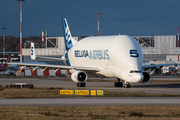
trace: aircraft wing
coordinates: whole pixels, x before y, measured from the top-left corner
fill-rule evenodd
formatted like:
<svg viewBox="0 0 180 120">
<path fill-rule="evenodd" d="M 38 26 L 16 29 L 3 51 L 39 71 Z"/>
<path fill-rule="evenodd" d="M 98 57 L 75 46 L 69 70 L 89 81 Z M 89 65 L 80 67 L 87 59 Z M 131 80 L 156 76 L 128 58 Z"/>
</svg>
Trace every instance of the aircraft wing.
<svg viewBox="0 0 180 120">
<path fill-rule="evenodd" d="M 55 58 L 49 57 L 39 56 L 35 56 L 40 58 L 49 59 L 56 60 L 65 61 L 67 59 Z"/>
<path fill-rule="evenodd" d="M 161 66 L 167 66 L 174 65 L 178 65 L 178 63 L 171 63 L 167 64 L 161 64 L 149 65 L 142 65 L 142 69 L 147 68 L 149 68 Z"/>
<path fill-rule="evenodd" d="M 88 67 L 74 66 L 69 66 L 57 65 L 43 64 L 39 64 L 25 63 L 18 63 L 14 62 L 12 63 L 8 63 L 6 64 L 11 64 L 20 66 L 29 67 L 38 67 L 47 68 L 62 69 L 71 70 L 69 69 L 74 69 L 88 71 L 100 71 L 100 69 L 98 68 L 92 67 Z"/>
</svg>

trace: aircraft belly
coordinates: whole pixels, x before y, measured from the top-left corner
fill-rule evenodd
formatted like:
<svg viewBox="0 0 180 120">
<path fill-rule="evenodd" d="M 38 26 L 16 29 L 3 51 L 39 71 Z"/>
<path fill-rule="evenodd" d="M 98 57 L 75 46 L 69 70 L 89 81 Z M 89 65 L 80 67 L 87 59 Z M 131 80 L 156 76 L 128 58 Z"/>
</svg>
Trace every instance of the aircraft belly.
<svg viewBox="0 0 180 120">
<path fill-rule="evenodd" d="M 96 73 L 99 74 L 103 75 L 107 77 L 113 77 L 114 78 L 115 77 L 109 69 L 106 69 L 102 70 L 99 72 Z"/>
</svg>

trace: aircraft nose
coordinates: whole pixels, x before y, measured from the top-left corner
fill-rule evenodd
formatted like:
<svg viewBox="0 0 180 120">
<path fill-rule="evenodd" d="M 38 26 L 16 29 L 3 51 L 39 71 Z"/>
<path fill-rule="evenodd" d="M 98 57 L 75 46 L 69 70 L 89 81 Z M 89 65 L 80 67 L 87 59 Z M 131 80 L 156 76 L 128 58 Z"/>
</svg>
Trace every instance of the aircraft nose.
<svg viewBox="0 0 180 120">
<path fill-rule="evenodd" d="M 136 74 L 135 78 L 137 82 L 139 82 L 143 81 L 144 76 L 140 73 L 138 74 Z"/>
</svg>

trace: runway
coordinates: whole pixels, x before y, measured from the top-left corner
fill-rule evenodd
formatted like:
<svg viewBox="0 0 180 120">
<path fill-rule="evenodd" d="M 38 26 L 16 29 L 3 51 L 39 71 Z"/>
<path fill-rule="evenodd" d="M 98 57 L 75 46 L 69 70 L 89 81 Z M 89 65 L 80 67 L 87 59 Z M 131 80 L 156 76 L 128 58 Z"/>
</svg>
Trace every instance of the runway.
<svg viewBox="0 0 180 120">
<path fill-rule="evenodd" d="M 180 84 L 159 84 L 132 84 L 132 87 L 130 88 L 115 88 L 114 86 L 114 82 L 86 82 L 86 86 L 85 88 L 81 88 L 77 87 L 77 84 L 69 79 L 63 78 L 59 79 L 61 78 L 0 78 L 0 85 L 4 86 L 16 83 L 24 83 L 33 84 L 35 88 L 36 87 L 42 88 L 43 87 L 56 87 L 66 89 L 78 89 L 97 90 L 113 91 L 124 92 L 135 92 L 150 93 L 154 93 L 173 94 L 180 94 Z M 176 80 L 180 80 L 179 78 L 165 78 L 168 80 L 174 79 Z"/>
<path fill-rule="evenodd" d="M 76 98 L 43 98 L 25 99 L 0 99 L 0 106 L 20 106 L 24 107 L 35 106 L 47 107 L 54 106 L 56 107 L 61 106 L 123 106 L 146 106 L 153 105 L 158 106 L 167 105 L 180 106 L 180 97 L 160 97 L 156 98 L 150 97 L 152 98 L 146 97 L 80 97 Z"/>
</svg>

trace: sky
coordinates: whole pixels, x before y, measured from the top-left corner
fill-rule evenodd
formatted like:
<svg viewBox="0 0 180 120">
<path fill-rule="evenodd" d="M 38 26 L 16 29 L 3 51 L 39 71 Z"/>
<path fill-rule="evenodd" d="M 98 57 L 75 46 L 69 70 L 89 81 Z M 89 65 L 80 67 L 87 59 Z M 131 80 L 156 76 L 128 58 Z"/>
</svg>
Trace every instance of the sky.
<svg viewBox="0 0 180 120">
<path fill-rule="evenodd" d="M 141 36 L 164 35 L 175 35 L 179 32 L 176 26 L 180 25 L 180 0 L 25 0 L 22 5 L 23 9 L 23 16 L 22 33 L 23 37 L 34 36 L 41 36 L 42 31 L 46 31 L 46 26 L 48 30 L 48 36 L 51 37 L 59 36 L 63 36 L 62 18 L 66 18 L 67 20 L 73 36 L 97 36 L 97 26 L 98 16 L 95 12 L 101 12 L 100 16 L 100 36 L 110 35 L 114 35 L 123 34 L 133 36 Z M 6 27 L 7 29 L 5 31 L 6 36 L 11 36 L 20 37 L 20 2 L 16 0 L 0 0 L 0 28 Z M 3 34 L 3 29 L 0 33 L 1 37 Z"/>
</svg>

